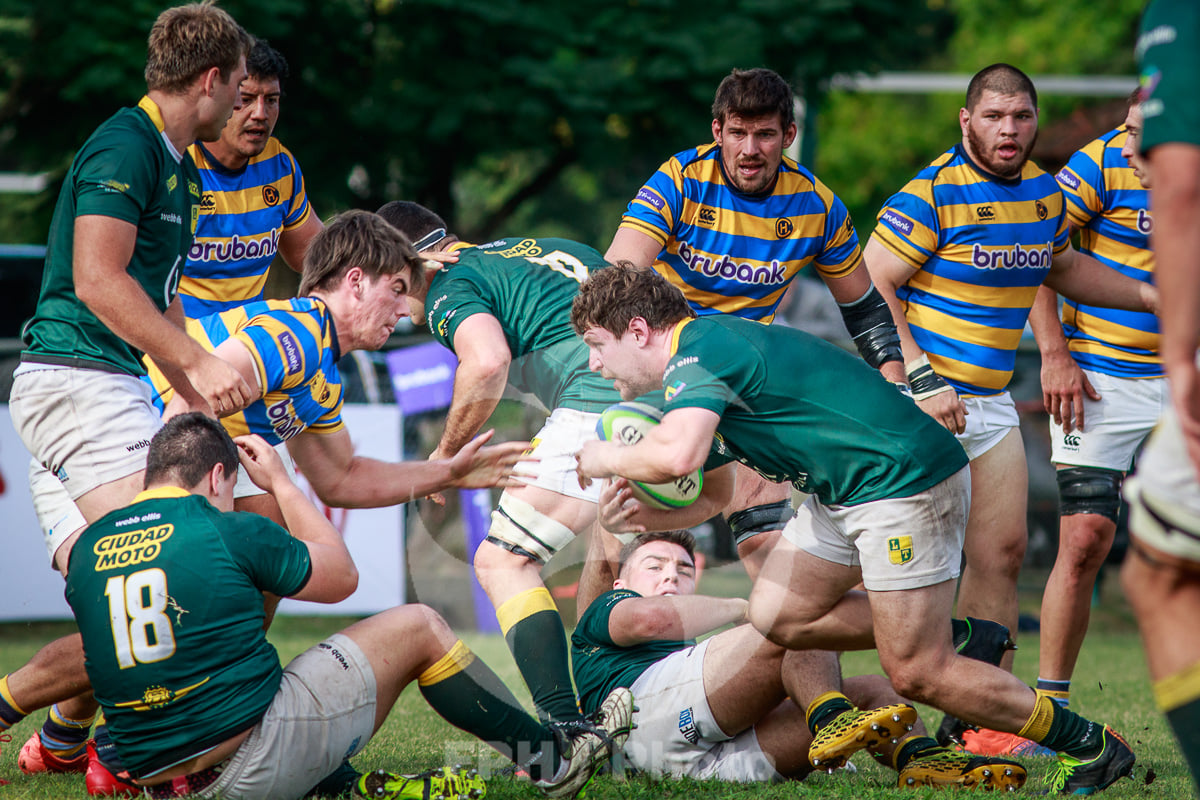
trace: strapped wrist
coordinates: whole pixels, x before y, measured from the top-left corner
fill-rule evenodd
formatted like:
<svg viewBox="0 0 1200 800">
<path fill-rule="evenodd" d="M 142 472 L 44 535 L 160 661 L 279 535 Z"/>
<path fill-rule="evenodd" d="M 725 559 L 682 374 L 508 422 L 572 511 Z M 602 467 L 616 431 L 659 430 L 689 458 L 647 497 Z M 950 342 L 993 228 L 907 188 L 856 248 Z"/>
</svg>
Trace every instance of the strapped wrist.
<svg viewBox="0 0 1200 800">
<path fill-rule="evenodd" d="M 905 371 L 914 400 L 921 401 L 953 389 L 945 380 L 934 371 L 926 355 L 922 354 L 919 358 L 910 361 L 905 364 Z"/>
</svg>

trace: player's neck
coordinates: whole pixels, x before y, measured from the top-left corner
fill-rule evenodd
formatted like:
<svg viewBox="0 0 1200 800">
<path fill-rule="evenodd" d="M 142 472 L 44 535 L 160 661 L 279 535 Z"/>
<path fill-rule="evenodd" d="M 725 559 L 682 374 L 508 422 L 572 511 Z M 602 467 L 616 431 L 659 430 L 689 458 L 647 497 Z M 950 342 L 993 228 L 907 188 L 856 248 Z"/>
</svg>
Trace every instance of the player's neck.
<svg viewBox="0 0 1200 800">
<path fill-rule="evenodd" d="M 205 150 L 227 170 L 236 171 L 245 167 L 250 159 L 229 147 L 223 140 L 219 139 L 215 141 L 203 143 Z"/>
</svg>

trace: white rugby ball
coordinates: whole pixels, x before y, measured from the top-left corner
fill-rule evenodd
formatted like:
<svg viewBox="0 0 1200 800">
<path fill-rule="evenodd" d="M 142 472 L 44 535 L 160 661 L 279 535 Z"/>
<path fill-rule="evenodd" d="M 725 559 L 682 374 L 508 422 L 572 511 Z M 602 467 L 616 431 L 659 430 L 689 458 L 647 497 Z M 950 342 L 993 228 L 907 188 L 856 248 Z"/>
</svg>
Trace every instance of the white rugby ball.
<svg viewBox="0 0 1200 800">
<path fill-rule="evenodd" d="M 605 410 L 597 423 L 596 430 L 600 439 L 629 445 L 638 443 L 647 432 L 661 421 L 663 415 L 660 410 L 649 404 L 631 401 L 614 404 Z M 669 510 L 688 506 L 699 497 L 703 484 L 703 474 L 700 469 L 669 482 L 654 484 L 637 481 L 629 481 L 634 496 L 645 505 L 656 509 Z"/>
</svg>

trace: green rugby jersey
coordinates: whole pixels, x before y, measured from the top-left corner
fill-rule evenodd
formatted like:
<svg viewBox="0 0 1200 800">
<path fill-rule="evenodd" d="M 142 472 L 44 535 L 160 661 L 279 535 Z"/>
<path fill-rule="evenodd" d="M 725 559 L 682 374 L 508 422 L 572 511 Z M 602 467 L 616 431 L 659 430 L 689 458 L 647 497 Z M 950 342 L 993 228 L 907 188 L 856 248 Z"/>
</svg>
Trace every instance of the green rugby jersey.
<svg viewBox="0 0 1200 800">
<path fill-rule="evenodd" d="M 285 596 L 297 593 L 307 582 L 312 568 L 306 546 L 270 520 L 251 513 L 221 513 L 204 498 L 173 486 L 142 492 L 131 506 L 112 512 L 88 527 L 71 550 L 66 593 L 83 639 L 88 674 L 121 759 L 134 777 L 146 777 L 204 752 L 257 723 L 274 698 L 283 674 L 278 655 L 264 635 L 263 591 Z"/>
<path fill-rule="evenodd" d="M 1141 146 L 1144 152 L 1160 144 L 1176 142 L 1200 146 L 1200 104 L 1196 97 L 1200 73 L 1200 6 L 1193 0 L 1154 0 L 1145 10 L 1137 43 L 1136 52 L 1140 67 L 1144 128 Z"/>
<path fill-rule="evenodd" d="M 26 359 L 139 375 L 145 374 L 138 351 L 109 330 L 76 296 L 73 272 L 74 227 L 77 216 L 95 215 L 119 219 L 137 227 L 136 244 L 127 270 L 159 309 L 164 311 L 174 297 L 197 222 L 201 199 L 199 174 L 189 155 L 176 153 L 164 137 L 160 109 L 146 96 L 135 107 L 120 110 L 93 133 L 74 160 L 59 195 L 49 233 L 43 278 L 35 313 L 23 329 Z"/>
<path fill-rule="evenodd" d="M 694 640 L 668 641 L 654 641 L 628 647 L 616 645 L 609 634 L 609 621 L 612 611 L 622 600 L 643 597 L 633 590 L 619 589 L 602 594 L 594 600 L 584 613 L 571 637 L 573 671 L 583 714 L 593 714 L 607 695 L 615 688 L 631 686 L 650 666 L 674 652 L 696 644 Z"/>
<path fill-rule="evenodd" d="M 708 468 L 737 459 L 772 481 L 791 481 L 798 490 L 815 495 L 824 505 L 853 505 L 894 497 L 908 497 L 928 489 L 967 466 L 967 458 L 956 438 L 857 357 L 812 336 L 796 330 L 720 315 L 681 321 L 672 333 L 672 355 L 663 374 L 665 412 L 690 407 L 706 408 L 722 416 Z"/>
<path fill-rule="evenodd" d="M 597 413 L 621 399 L 610 383 L 588 369 L 588 351 L 570 325 L 570 306 L 589 271 L 607 266 L 601 254 L 588 246 L 565 239 L 506 238 L 481 245 L 455 244 L 460 260 L 435 274 L 429 286 L 426 302 L 427 325 L 436 339 L 452 350 L 456 328 L 469 317 L 480 312 L 497 318 L 513 358 L 508 381 L 517 390 L 533 394 L 550 410 L 561 407 Z"/>
</svg>

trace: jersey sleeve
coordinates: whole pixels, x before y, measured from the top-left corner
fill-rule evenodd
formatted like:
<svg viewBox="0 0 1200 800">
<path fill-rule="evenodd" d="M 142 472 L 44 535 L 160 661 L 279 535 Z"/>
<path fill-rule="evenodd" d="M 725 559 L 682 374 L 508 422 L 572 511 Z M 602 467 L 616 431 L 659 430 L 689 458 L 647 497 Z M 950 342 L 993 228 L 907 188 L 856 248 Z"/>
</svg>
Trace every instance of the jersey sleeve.
<svg viewBox="0 0 1200 800">
<path fill-rule="evenodd" d="M 274 522 L 257 514 L 242 512 L 234 512 L 225 518 L 234 523 L 224 535 L 225 545 L 229 553 L 259 589 L 281 596 L 291 596 L 303 589 L 311 575 L 311 561 L 307 546 Z"/>
<path fill-rule="evenodd" d="M 300 318 L 283 312 L 268 312 L 248 319 L 233 336 L 247 347 L 257 368 L 262 394 L 290 389 L 310 380 L 320 367 L 320 331 L 310 330 Z"/>
<path fill-rule="evenodd" d="M 737 336 L 723 336 L 716 332 L 687 330 L 686 324 L 678 333 L 680 344 L 664 370 L 663 384 L 664 410 L 666 414 L 681 408 L 704 408 L 722 416 L 728 406 L 741 404 L 740 393 L 744 390 L 749 390 L 761 381 L 762 374 L 761 365 L 757 359 L 747 356 L 754 351 L 746 348 Z"/>
<path fill-rule="evenodd" d="M 579 621 L 576 630 L 576 638 L 589 643 L 597 643 L 609 646 L 618 646 L 612 639 L 609 626 L 611 614 L 616 605 L 627 599 L 641 597 L 637 592 L 625 589 L 618 589 L 602 594 L 591 603 Z"/>
<path fill-rule="evenodd" d="M 495 314 L 486 300 L 487 288 L 470 268 L 451 265 L 444 278 L 439 279 L 428 294 L 426 315 L 428 328 L 435 339 L 453 352 L 453 340 L 458 326 L 467 318 L 478 313 Z"/>
<path fill-rule="evenodd" d="M 919 270 L 939 248 L 940 227 L 932 194 L 932 181 L 927 179 L 915 179 L 887 201 L 877 216 L 877 224 L 874 233 L 879 242 L 903 261 Z"/>
<path fill-rule="evenodd" d="M 861 250 L 859 240 L 849 213 L 842 201 L 822 184 L 817 183 L 817 192 L 827 204 L 827 210 L 824 229 L 824 248 L 813 261 L 821 275 L 830 278 L 842 277 L 852 272 L 861 260 Z"/>
<path fill-rule="evenodd" d="M 1055 177 L 1066 200 L 1066 210 L 1069 223 L 1076 227 L 1085 227 L 1094 219 L 1103 213 L 1105 205 L 1105 186 L 1102 165 L 1105 142 L 1096 140 L 1074 154 Z"/>
<path fill-rule="evenodd" d="M 76 216 L 95 215 L 110 217 L 138 225 L 148 201 L 148 194 L 161 179 L 154 157 L 141 138 L 131 136 L 126 142 L 118 142 L 108 139 L 97 149 L 85 148 L 75 172 Z"/>
<path fill-rule="evenodd" d="M 668 242 L 679 219 L 682 205 L 682 165 L 678 157 L 673 157 L 662 165 L 630 202 L 619 227 L 635 230 L 649 236 L 663 246 Z"/>
<path fill-rule="evenodd" d="M 299 163 L 287 148 L 282 148 L 282 155 L 286 157 L 291 167 L 291 179 L 293 190 L 288 210 L 283 219 L 283 230 L 291 230 L 303 224 L 310 217 L 311 209 L 307 196 L 304 178 Z"/>
<path fill-rule="evenodd" d="M 1067 250 L 1071 245 L 1069 219 L 1067 208 L 1068 204 L 1062 192 L 1059 190 L 1058 195 L 1059 206 L 1058 213 L 1058 224 L 1053 244 L 1053 254 L 1056 256 L 1061 254 Z"/>
</svg>

